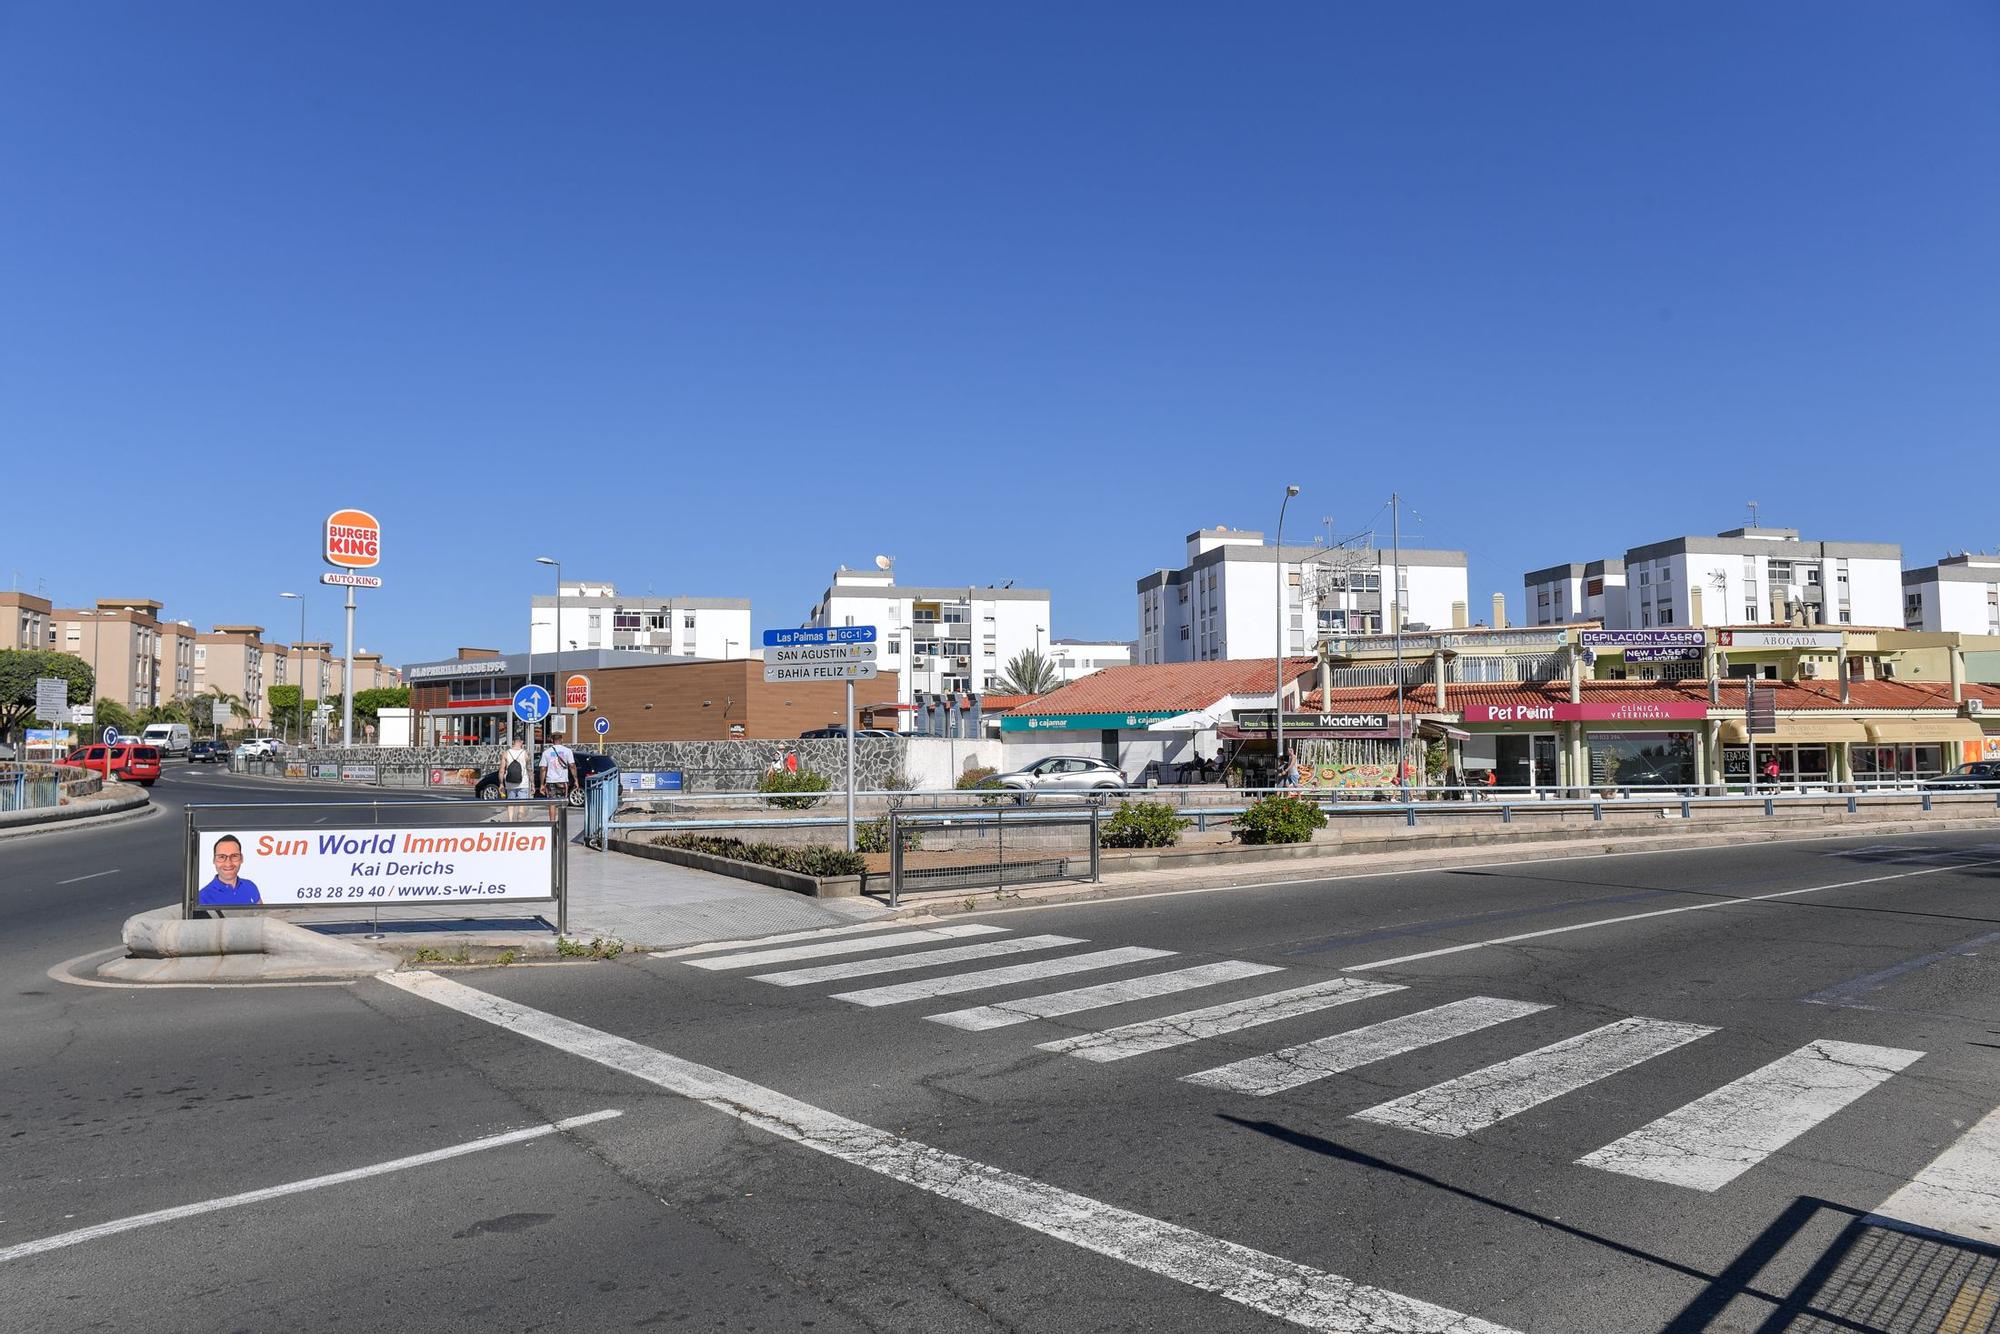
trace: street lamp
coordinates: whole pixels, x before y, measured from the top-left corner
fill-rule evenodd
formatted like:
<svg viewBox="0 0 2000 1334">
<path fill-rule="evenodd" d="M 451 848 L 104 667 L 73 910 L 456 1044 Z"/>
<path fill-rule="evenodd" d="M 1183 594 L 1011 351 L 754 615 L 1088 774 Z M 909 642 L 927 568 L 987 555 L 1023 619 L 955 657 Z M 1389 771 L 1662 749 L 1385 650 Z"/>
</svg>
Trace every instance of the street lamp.
<svg viewBox="0 0 2000 1334">
<path fill-rule="evenodd" d="M 1280 780 L 1283 776 L 1285 760 L 1283 724 L 1283 690 L 1286 656 L 1285 618 L 1286 604 L 1286 571 L 1282 551 L 1282 527 L 1289 500 L 1301 492 L 1297 485 L 1288 485 L 1280 508 L 1274 552 L 1276 573 L 1275 642 L 1276 660 L 1274 698 L 1274 756 L 1280 767 Z"/>
<path fill-rule="evenodd" d="M 561 563 L 553 558 L 546 556 L 535 557 L 536 563 L 553 567 L 555 574 L 555 635 L 556 675 L 560 675 L 560 656 L 562 649 L 561 621 L 562 603 L 561 578 Z M 532 626 L 529 653 L 529 683 L 532 684 L 533 670 Z M 551 689 L 552 709 L 555 691 Z M 532 746 L 532 727 L 529 740 Z"/>
<path fill-rule="evenodd" d="M 298 640 L 294 642 L 292 657 L 299 694 L 297 709 L 298 729 L 297 740 L 302 744 L 304 740 L 304 672 L 301 646 L 305 636 L 306 601 L 303 596 L 294 592 L 282 592 L 278 595 L 283 599 L 295 600 L 300 603 L 300 627 Z"/>
</svg>

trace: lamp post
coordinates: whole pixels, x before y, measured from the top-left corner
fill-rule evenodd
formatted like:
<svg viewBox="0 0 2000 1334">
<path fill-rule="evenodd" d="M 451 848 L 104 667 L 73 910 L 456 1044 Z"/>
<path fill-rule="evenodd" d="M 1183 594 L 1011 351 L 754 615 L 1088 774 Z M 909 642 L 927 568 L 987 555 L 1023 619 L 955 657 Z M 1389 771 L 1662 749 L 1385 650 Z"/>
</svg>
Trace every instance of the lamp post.
<svg viewBox="0 0 2000 1334">
<path fill-rule="evenodd" d="M 1286 573 L 1282 550 L 1282 527 L 1289 500 L 1299 494 L 1300 487 L 1288 484 L 1280 507 L 1274 551 L 1276 575 L 1275 626 L 1274 751 L 1281 782 L 1284 772 L 1283 687 L 1286 658 L 1285 622 L 1286 601 L 1285 597 Z"/>
<path fill-rule="evenodd" d="M 301 745 L 304 741 L 304 666 L 301 646 L 305 636 L 305 620 L 306 602 L 302 595 L 294 592 L 282 592 L 278 595 L 283 599 L 299 601 L 300 623 L 299 635 L 293 646 L 292 658 L 299 696 L 296 712 L 299 730 L 297 740 Z"/>
<path fill-rule="evenodd" d="M 562 607 L 561 562 L 547 556 L 537 556 L 536 563 L 553 567 L 555 574 L 555 660 L 556 664 L 552 678 L 552 712 L 554 708 L 555 690 L 560 688 L 560 657 L 562 649 Z M 529 670 L 529 681 L 532 685 L 532 631 L 531 627 Z"/>
</svg>

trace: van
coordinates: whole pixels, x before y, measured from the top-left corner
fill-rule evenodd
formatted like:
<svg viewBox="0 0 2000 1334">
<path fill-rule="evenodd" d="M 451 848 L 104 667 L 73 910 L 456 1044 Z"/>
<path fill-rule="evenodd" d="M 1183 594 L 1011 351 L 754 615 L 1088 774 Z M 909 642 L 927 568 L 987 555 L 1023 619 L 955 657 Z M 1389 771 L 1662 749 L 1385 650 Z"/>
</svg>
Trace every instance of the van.
<svg viewBox="0 0 2000 1334">
<path fill-rule="evenodd" d="M 187 756 L 191 745 L 191 735 L 188 725 L 175 723 L 155 723 L 145 727 L 139 739 L 142 744 L 156 747 L 163 756 Z"/>
</svg>

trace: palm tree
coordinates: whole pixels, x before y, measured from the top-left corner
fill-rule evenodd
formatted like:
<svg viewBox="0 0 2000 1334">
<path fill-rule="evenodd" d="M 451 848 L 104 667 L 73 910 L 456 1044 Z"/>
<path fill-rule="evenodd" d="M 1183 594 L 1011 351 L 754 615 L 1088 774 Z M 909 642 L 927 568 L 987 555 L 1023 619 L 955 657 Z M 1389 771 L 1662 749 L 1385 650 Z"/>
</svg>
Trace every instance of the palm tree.
<svg viewBox="0 0 2000 1334">
<path fill-rule="evenodd" d="M 1011 659 L 1005 670 L 994 682 L 993 689 L 996 693 L 1035 695 L 1047 693 L 1062 683 L 1054 665 L 1038 651 L 1030 649 L 1022 652 Z"/>
</svg>

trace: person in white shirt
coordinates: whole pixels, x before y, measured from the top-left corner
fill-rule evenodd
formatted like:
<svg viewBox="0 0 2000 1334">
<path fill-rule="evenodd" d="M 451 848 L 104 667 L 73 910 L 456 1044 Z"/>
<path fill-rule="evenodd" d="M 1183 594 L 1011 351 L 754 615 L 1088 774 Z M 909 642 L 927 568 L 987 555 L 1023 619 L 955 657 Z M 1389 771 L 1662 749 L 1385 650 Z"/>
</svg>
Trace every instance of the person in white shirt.
<svg viewBox="0 0 2000 1334">
<path fill-rule="evenodd" d="M 574 754 L 559 741 L 552 739 L 542 752 L 542 759 L 546 795 L 552 800 L 566 800 L 576 765 Z"/>
</svg>

